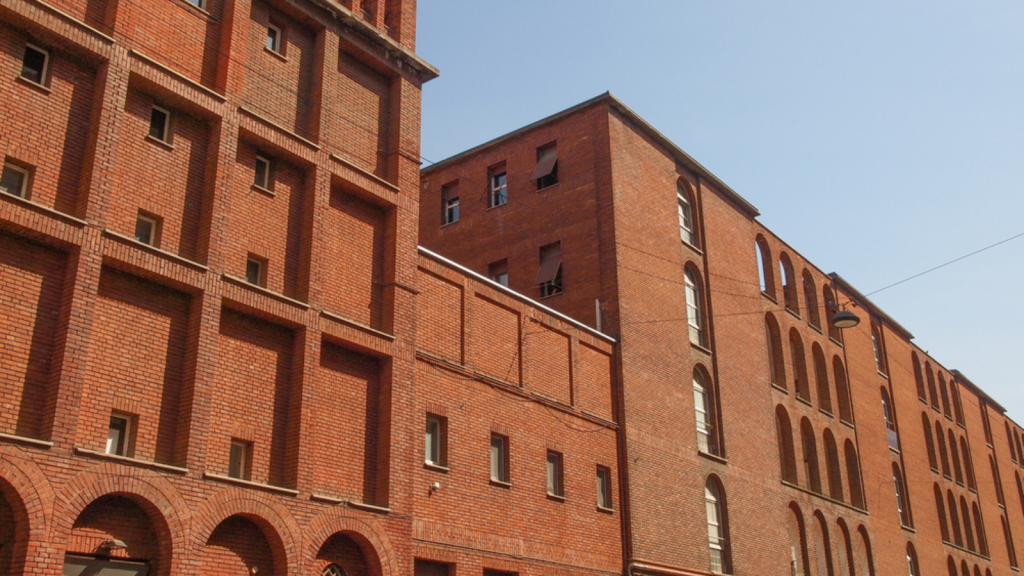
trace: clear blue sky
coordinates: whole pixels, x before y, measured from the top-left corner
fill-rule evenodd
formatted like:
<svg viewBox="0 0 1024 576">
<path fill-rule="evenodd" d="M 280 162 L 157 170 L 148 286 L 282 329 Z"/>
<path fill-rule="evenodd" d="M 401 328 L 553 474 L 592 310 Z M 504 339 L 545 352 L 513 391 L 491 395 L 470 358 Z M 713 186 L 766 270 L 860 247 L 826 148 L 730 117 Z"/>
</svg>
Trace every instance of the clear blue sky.
<svg viewBox="0 0 1024 576">
<path fill-rule="evenodd" d="M 836 271 L 865 293 L 1024 231 L 1024 3 L 865 2 L 861 3 L 561 0 L 504 2 L 419 0 L 418 53 L 440 69 L 442 76 L 424 86 L 422 154 L 434 162 L 609 90 L 761 210 L 761 221 L 825 271 Z M 1024 355 L 1024 237 L 871 297 L 876 303 L 915 335 L 915 342 L 950 369 L 958 369 L 1002 403 L 1017 422 L 1024 423 L 1024 379 L 1017 364 Z"/>
</svg>

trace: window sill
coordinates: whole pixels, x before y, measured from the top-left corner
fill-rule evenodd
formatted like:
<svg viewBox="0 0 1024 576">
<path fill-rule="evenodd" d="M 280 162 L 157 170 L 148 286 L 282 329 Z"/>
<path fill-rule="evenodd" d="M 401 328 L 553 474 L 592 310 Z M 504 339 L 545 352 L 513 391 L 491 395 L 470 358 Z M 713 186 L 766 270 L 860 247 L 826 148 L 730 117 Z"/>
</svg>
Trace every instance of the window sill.
<svg viewBox="0 0 1024 576">
<path fill-rule="evenodd" d="M 539 193 L 545 192 L 550 190 L 559 186 L 559 182 L 555 182 L 555 183 L 549 185 L 542 188 L 538 188 L 537 191 Z"/>
<path fill-rule="evenodd" d="M 227 274 L 222 274 L 222 278 L 232 283 L 252 290 L 270 297 L 308 310 L 311 306 L 306 303 L 289 297 L 261 286 L 250 283 L 244 279 L 235 277 Z"/>
<path fill-rule="evenodd" d="M 712 461 L 723 465 L 728 464 L 728 461 L 723 457 L 702 450 L 698 450 L 698 456 Z"/>
<path fill-rule="evenodd" d="M 264 46 L 264 51 L 285 63 L 289 62 L 289 59 L 284 55 L 276 51 Z"/>
<path fill-rule="evenodd" d="M 840 419 L 841 423 L 852 429 L 855 429 L 855 424 L 847 421 L 844 419 Z"/>
<path fill-rule="evenodd" d="M 761 292 L 761 296 L 767 299 L 776 304 L 778 304 L 778 300 L 772 295 L 762 290 Z"/>
<path fill-rule="evenodd" d="M 784 394 L 789 395 L 789 391 L 785 388 L 781 387 L 774 383 L 771 383 L 771 387 L 776 390 Z"/>
<path fill-rule="evenodd" d="M 883 378 L 887 380 L 889 379 L 889 376 L 884 372 L 880 370 L 877 370 L 878 374 Z"/>
<path fill-rule="evenodd" d="M 552 298 L 558 296 L 562 295 L 564 292 L 564 290 L 555 293 L 544 296 L 539 297 L 537 301 L 540 301 Z"/>
<path fill-rule="evenodd" d="M 566 501 L 566 497 L 563 495 L 559 495 L 548 492 L 546 495 L 547 499 L 561 503 L 563 503 Z"/>
<path fill-rule="evenodd" d="M 703 251 L 695 245 L 682 239 L 681 240 L 681 244 L 686 247 L 698 254 L 698 255 L 703 256 Z"/>
<path fill-rule="evenodd" d="M 391 509 L 387 507 L 383 507 L 356 501 L 349 501 L 346 503 L 348 507 L 370 512 L 382 514 L 391 514 Z"/>
<path fill-rule="evenodd" d="M 823 330 L 820 327 L 810 323 L 810 321 L 809 320 L 808 325 L 809 327 L 820 334 L 823 334 Z"/>
<path fill-rule="evenodd" d="M 298 490 L 291 489 L 232 477 L 223 475 L 210 473 L 207 472 L 203 474 L 203 478 L 231 484 L 274 492 L 286 495 L 295 496 L 299 494 Z"/>
<path fill-rule="evenodd" d="M 614 509 L 612 508 L 604 507 L 599 505 L 596 508 L 597 511 L 606 514 L 614 514 Z"/>
<path fill-rule="evenodd" d="M 508 203 L 507 199 L 505 202 L 497 205 L 487 207 L 487 211 L 488 211 L 500 208 L 506 206 Z"/>
<path fill-rule="evenodd" d="M 905 532 L 911 533 L 912 534 L 916 534 L 916 529 L 910 526 L 905 525 L 901 523 L 901 529 Z"/>
<path fill-rule="evenodd" d="M 901 452 L 899 448 L 895 448 L 891 446 L 889 446 L 889 451 L 898 456 Z"/>
<path fill-rule="evenodd" d="M 490 478 L 489 483 L 493 486 L 508 489 L 512 488 L 512 483 Z"/>
<path fill-rule="evenodd" d="M 42 84 L 33 81 L 23 77 L 23 76 L 16 76 L 16 80 L 28 86 L 29 87 L 42 92 L 47 95 L 54 93 L 52 89 Z"/>
<path fill-rule="evenodd" d="M 22 443 L 44 448 L 49 448 L 53 446 L 53 442 L 15 435 L 0 433 L 0 440 L 9 441 L 11 442 Z"/>
<path fill-rule="evenodd" d="M 978 494 L 978 491 L 976 487 L 968 487 L 968 491 L 974 494 Z"/>
<path fill-rule="evenodd" d="M 957 479 L 956 484 L 962 488 L 966 487 L 965 486 L 965 483 L 962 481 Z"/>
<path fill-rule="evenodd" d="M 714 353 L 708 348 L 701 344 L 695 343 L 691 341 L 690 344 L 691 348 L 698 350 L 710 356 Z"/>
<path fill-rule="evenodd" d="M 834 414 L 829 411 L 822 408 L 818 408 L 820 413 L 825 415 L 830 418 L 834 418 Z"/>
<path fill-rule="evenodd" d="M 796 399 L 797 401 L 806 405 L 809 407 L 813 407 L 813 405 L 811 401 L 799 395 L 796 395 Z"/>
<path fill-rule="evenodd" d="M 444 223 L 439 226 L 439 228 L 445 228 L 458 223 L 461 220 L 452 220 L 454 221 Z"/>
<path fill-rule="evenodd" d="M 956 422 L 957 426 L 965 430 L 966 430 L 966 426 L 964 422 Z"/>
<path fill-rule="evenodd" d="M 189 469 L 145 460 L 143 460 L 132 457 L 116 455 L 98 451 L 75 447 L 73 451 L 77 454 L 107 460 L 146 467 L 181 474 L 186 474 Z"/>
<path fill-rule="evenodd" d="M 430 470 L 445 473 L 449 472 L 451 469 L 445 466 L 429 462 L 424 462 L 424 468 Z"/>
<path fill-rule="evenodd" d="M 272 197 L 276 197 L 276 193 L 269 189 L 255 184 L 253 184 L 251 188 L 253 190 Z"/>
<path fill-rule="evenodd" d="M 785 311 L 798 320 L 802 319 L 801 315 L 796 311 L 792 309 L 787 306 L 786 308 L 785 306 Z"/>
<path fill-rule="evenodd" d="M 155 137 L 147 134 L 145 139 L 163 147 L 171 151 L 175 151 L 175 146 L 169 142 Z"/>
<path fill-rule="evenodd" d="M 948 414 L 944 414 L 944 417 L 948 420 L 952 422 L 953 420 L 952 416 Z"/>
<path fill-rule="evenodd" d="M 185 0 L 177 0 L 176 3 L 187 9 L 191 12 L 198 16 L 204 17 L 215 22 L 217 21 L 208 11 L 203 8 L 197 6 Z"/>
<path fill-rule="evenodd" d="M 933 473 L 937 474 L 941 474 L 940 473 L 939 469 L 934 467 L 930 467 L 930 469 Z"/>
<path fill-rule="evenodd" d="M 104 229 L 103 234 L 107 235 L 138 247 L 142 249 L 173 260 L 185 265 L 205 271 L 210 270 L 207 266 L 152 245 L 141 242 L 132 237 L 126 236 L 108 229 Z"/>
<path fill-rule="evenodd" d="M 925 398 L 919 397 L 920 402 L 926 406 L 928 406 L 928 402 L 927 398 Z"/>
<path fill-rule="evenodd" d="M 840 347 L 843 347 L 843 343 L 830 336 L 829 335 L 829 340 L 835 344 Z"/>
</svg>

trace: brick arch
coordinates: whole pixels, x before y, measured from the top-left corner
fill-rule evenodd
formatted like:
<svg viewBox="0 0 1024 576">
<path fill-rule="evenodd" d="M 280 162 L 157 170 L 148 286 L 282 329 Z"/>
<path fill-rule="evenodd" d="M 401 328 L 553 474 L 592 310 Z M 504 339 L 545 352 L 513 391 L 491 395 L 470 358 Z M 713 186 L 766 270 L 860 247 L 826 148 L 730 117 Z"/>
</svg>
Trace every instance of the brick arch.
<svg viewBox="0 0 1024 576">
<path fill-rule="evenodd" d="M 112 463 L 105 463 L 83 471 L 71 479 L 57 496 L 54 505 L 53 520 L 49 538 L 56 550 L 63 552 L 75 522 L 88 505 L 104 496 L 113 495 L 124 496 L 144 509 L 158 538 L 164 539 L 168 546 L 170 573 L 178 573 L 187 553 L 189 540 L 188 535 L 191 515 L 183 497 L 168 480 L 155 473 Z"/>
<path fill-rule="evenodd" d="M 12 573 L 19 573 L 22 568 L 21 564 L 27 558 L 40 557 L 43 553 L 52 516 L 54 494 L 44 472 L 31 460 L 27 458 L 23 450 L 13 446 L 0 447 L 0 496 L 6 499 L 23 525 L 18 528 L 11 566 Z"/>
<path fill-rule="evenodd" d="M 306 531 L 305 550 L 305 562 L 308 572 L 314 565 L 317 554 L 326 541 L 336 534 L 341 533 L 353 539 L 368 557 L 371 551 L 377 558 L 366 558 L 370 560 L 376 560 L 379 564 L 379 572 L 372 570 L 373 576 L 396 576 L 400 575 L 397 557 L 394 547 L 384 528 L 374 519 L 362 519 L 353 516 L 343 508 L 332 507 L 319 515 L 311 522 Z"/>
<path fill-rule="evenodd" d="M 274 539 L 278 539 L 286 568 L 288 574 L 299 574 L 302 561 L 300 550 L 302 538 L 298 523 L 285 506 L 280 503 L 271 495 L 263 493 L 254 493 L 236 488 L 228 488 L 213 495 L 193 514 L 193 528 L 192 543 L 195 574 L 197 574 L 202 560 L 202 551 L 216 528 L 225 520 L 233 516 L 238 515 L 255 522 L 273 547 Z"/>
</svg>

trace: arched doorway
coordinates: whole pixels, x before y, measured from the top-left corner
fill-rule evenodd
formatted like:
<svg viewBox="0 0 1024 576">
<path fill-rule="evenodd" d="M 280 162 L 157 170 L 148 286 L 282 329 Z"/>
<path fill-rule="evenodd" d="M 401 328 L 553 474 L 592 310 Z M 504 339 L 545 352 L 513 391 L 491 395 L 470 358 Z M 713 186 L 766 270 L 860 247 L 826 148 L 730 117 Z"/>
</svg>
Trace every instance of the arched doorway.
<svg viewBox="0 0 1024 576">
<path fill-rule="evenodd" d="M 104 576 L 108 574 L 120 576 L 162 576 L 170 573 L 170 533 L 159 512 L 151 511 L 128 495 L 119 493 L 100 496 L 83 509 L 72 526 L 66 547 L 63 576 Z"/>
<path fill-rule="evenodd" d="M 381 576 L 382 570 L 378 557 L 372 545 L 362 536 L 354 533 L 346 532 L 338 532 L 329 537 L 318 550 L 314 567 L 316 576 Z"/>
<path fill-rule="evenodd" d="M 247 514 L 235 514 L 221 521 L 210 535 L 204 547 L 200 574 L 257 574 L 261 576 L 284 576 L 287 572 L 284 549 L 281 539 L 270 524 L 258 516 Z"/>
</svg>

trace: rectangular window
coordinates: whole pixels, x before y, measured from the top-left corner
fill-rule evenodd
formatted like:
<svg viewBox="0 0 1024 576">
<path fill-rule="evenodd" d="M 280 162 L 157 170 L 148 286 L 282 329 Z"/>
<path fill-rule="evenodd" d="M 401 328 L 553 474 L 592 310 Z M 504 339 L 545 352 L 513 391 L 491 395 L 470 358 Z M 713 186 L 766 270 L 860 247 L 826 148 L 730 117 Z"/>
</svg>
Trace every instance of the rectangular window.
<svg viewBox="0 0 1024 576">
<path fill-rule="evenodd" d="M 549 450 L 547 453 L 547 493 L 553 496 L 564 497 L 563 460 L 562 454 L 554 451 Z"/>
<path fill-rule="evenodd" d="M 105 452 L 108 454 L 122 456 L 128 456 L 130 435 L 132 434 L 131 417 L 128 415 L 115 412 L 111 414 L 108 431 L 108 435 Z"/>
<path fill-rule="evenodd" d="M 37 46 L 30 44 L 26 44 L 20 76 L 26 80 L 40 85 L 44 85 L 47 79 L 49 64 L 49 52 Z"/>
<path fill-rule="evenodd" d="M 540 286 L 540 297 L 545 297 L 561 293 L 563 291 L 560 249 L 560 243 L 554 243 L 540 247 L 540 267 L 534 284 Z"/>
<path fill-rule="evenodd" d="M 254 185 L 265 190 L 270 190 L 270 178 L 271 164 L 270 160 L 262 156 L 257 155 L 255 160 Z"/>
<path fill-rule="evenodd" d="M 509 484 L 509 469 L 508 438 L 498 434 L 492 434 L 490 448 L 490 477 L 492 481 Z"/>
<path fill-rule="evenodd" d="M 456 222 L 460 219 L 460 204 L 457 183 L 442 186 L 442 224 L 450 224 Z"/>
<path fill-rule="evenodd" d="M 135 239 L 140 242 L 152 246 L 157 246 L 158 242 L 159 222 L 158 218 L 152 217 L 139 213 L 137 217 L 135 232 Z"/>
<path fill-rule="evenodd" d="M 282 33 L 280 28 L 272 24 L 268 24 L 265 48 L 281 55 L 281 45 Z"/>
<path fill-rule="evenodd" d="M 232 439 L 230 446 L 228 476 L 234 478 L 246 480 L 250 480 L 251 464 L 251 444 L 248 442 Z"/>
<path fill-rule="evenodd" d="M 28 194 L 28 188 L 30 177 L 30 172 L 25 168 L 15 165 L 8 161 L 4 163 L 2 173 L 0 176 L 0 192 L 5 193 L 22 198 L 27 198 Z"/>
<path fill-rule="evenodd" d="M 597 504 L 599 508 L 609 510 L 613 508 L 612 504 L 611 483 L 611 474 L 609 468 L 602 466 L 598 466 L 596 479 L 597 495 Z"/>
<path fill-rule="evenodd" d="M 246 268 L 246 281 L 250 284 L 263 287 L 265 283 L 265 273 L 266 263 L 264 260 L 249 254 L 247 261 Z"/>
<path fill-rule="evenodd" d="M 428 415 L 426 419 L 425 440 L 425 462 L 437 466 L 447 466 L 446 453 L 447 419 L 439 416 L 432 415 Z"/>
<path fill-rule="evenodd" d="M 506 204 L 508 200 L 507 195 L 507 175 L 504 166 L 490 169 L 489 180 L 490 185 L 489 196 L 489 207 L 494 207 Z"/>
<path fill-rule="evenodd" d="M 537 165 L 532 177 L 537 183 L 537 189 L 541 190 L 558 183 L 558 162 L 557 149 L 554 143 L 537 149 Z"/>
<path fill-rule="evenodd" d="M 879 324 L 872 320 L 871 324 L 873 349 L 877 370 L 880 374 L 887 375 L 884 343 L 882 339 L 882 332 Z"/>
<path fill-rule="evenodd" d="M 194 6 L 203 10 L 207 9 L 206 8 L 206 0 L 186 0 L 188 3 Z"/>
<path fill-rule="evenodd" d="M 169 111 L 158 106 L 154 105 L 152 108 L 150 121 L 149 136 L 158 140 L 169 143 L 170 135 L 170 118 L 171 116 Z"/>
<path fill-rule="evenodd" d="M 488 265 L 488 275 L 489 279 L 505 287 L 509 287 L 508 280 L 508 259 L 504 259 L 497 262 L 492 263 Z"/>
</svg>

